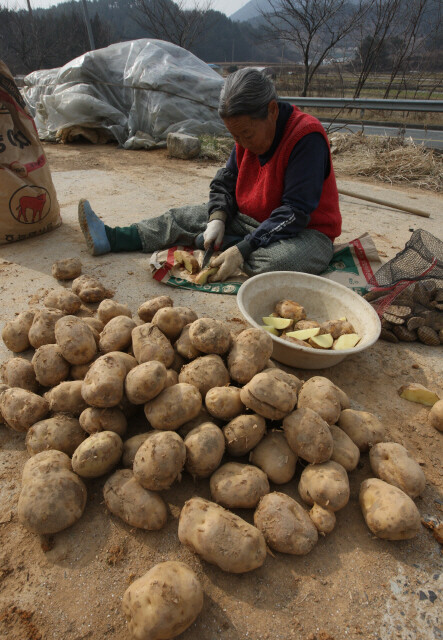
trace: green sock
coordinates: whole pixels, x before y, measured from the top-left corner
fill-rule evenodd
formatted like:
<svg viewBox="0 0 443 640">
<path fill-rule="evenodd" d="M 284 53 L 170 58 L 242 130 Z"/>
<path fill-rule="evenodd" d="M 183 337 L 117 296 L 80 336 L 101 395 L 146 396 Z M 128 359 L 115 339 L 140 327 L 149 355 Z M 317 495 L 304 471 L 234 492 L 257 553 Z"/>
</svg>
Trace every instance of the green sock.
<svg viewBox="0 0 443 640">
<path fill-rule="evenodd" d="M 134 224 L 128 227 L 117 227 L 113 228 L 105 225 L 106 234 L 111 248 L 111 252 L 134 251 L 142 251 L 143 248 L 137 226 Z"/>
</svg>

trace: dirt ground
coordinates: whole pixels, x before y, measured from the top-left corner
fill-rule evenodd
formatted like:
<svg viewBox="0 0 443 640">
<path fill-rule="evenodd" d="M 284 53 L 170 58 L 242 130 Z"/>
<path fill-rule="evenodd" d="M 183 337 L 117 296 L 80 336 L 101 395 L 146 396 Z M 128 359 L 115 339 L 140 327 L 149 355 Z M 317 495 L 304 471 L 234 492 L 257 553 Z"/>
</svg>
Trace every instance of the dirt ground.
<svg viewBox="0 0 443 640">
<path fill-rule="evenodd" d="M 23 436 L 0 425 L 0 638 L 11 640 L 130 640 L 120 602 L 128 585 L 161 560 L 183 560 L 196 571 L 205 592 L 204 610 L 193 625 L 181 636 L 182 640 L 247 640 L 434 640 L 443 638 L 443 558 L 440 546 L 425 527 L 412 541 L 390 542 L 375 538 L 365 525 L 358 503 L 359 483 L 372 475 L 366 454 L 355 472 L 350 474 L 351 496 L 348 506 L 337 514 L 337 527 L 306 556 L 270 554 L 261 568 L 244 575 L 230 575 L 206 563 L 180 545 L 177 535 L 177 520 L 184 501 L 194 495 L 210 498 L 207 480 L 194 483 L 185 473 L 183 481 L 164 494 L 170 510 L 167 527 L 156 533 L 131 528 L 107 512 L 101 491 L 106 478 L 87 481 L 88 501 L 83 517 L 72 527 L 47 539 L 31 534 L 19 525 L 16 510 L 23 465 L 28 458 Z M 134 313 L 146 298 L 162 294 L 172 295 L 176 304 L 187 304 L 200 313 L 226 319 L 235 328 L 243 325 L 234 297 L 173 290 L 152 280 L 146 268 L 147 260 L 143 254 L 121 254 L 94 259 L 87 254 L 76 220 L 77 199 L 86 196 L 109 224 L 127 224 L 181 204 L 206 201 L 209 181 L 218 167 L 197 161 L 187 162 L 169 159 L 164 151 L 136 152 L 118 150 L 113 146 L 45 146 L 65 220 L 61 228 L 40 238 L 0 248 L 1 294 L 0 326 L 56 285 L 50 274 L 52 261 L 63 257 L 80 255 L 85 272 L 100 276 L 109 287 L 116 290 L 115 299 L 128 304 Z M 416 381 L 443 395 L 443 350 L 413 343 L 394 345 L 379 341 L 375 346 L 325 371 L 292 370 L 302 378 L 325 374 L 349 394 L 353 408 L 372 411 L 384 422 L 390 438 L 405 445 L 423 467 L 427 481 L 426 491 L 416 502 L 422 516 L 443 519 L 443 435 L 427 425 L 427 408 L 400 399 L 396 391 L 403 384 Z M 382 186 L 373 182 L 349 181 L 336 164 L 339 183 L 360 191 L 415 205 L 432 213 L 428 220 L 346 197 L 340 199 L 344 222 L 343 241 L 369 230 L 383 259 L 391 258 L 406 242 L 412 230 L 421 227 L 440 237 L 443 226 L 442 198 L 422 191 Z M 291 484 L 275 488 L 299 500 L 297 486 L 300 469 Z M 141 416 L 131 421 L 128 436 L 147 429 Z M 237 513 L 252 523 L 253 512 L 248 510 Z M 12 355 L 1 345 L 0 363 Z"/>
</svg>

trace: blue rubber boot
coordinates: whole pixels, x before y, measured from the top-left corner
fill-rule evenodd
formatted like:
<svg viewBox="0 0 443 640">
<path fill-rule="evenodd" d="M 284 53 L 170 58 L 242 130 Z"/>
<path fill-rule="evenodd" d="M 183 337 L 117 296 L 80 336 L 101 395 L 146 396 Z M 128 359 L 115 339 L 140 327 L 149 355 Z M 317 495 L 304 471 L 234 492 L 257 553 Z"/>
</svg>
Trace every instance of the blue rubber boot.
<svg viewBox="0 0 443 640">
<path fill-rule="evenodd" d="M 95 214 L 87 200 L 81 199 L 78 206 L 78 217 L 80 226 L 86 241 L 89 252 L 94 256 L 102 255 L 110 252 L 111 250 L 110 244 L 107 237 L 104 224 L 100 218 Z"/>
</svg>

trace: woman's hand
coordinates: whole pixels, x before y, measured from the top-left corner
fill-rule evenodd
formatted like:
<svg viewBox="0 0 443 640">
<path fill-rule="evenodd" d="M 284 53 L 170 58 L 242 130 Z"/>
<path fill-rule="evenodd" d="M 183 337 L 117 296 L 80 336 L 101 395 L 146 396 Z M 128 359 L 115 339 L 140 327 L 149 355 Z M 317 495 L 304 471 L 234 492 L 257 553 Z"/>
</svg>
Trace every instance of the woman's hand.
<svg viewBox="0 0 443 640">
<path fill-rule="evenodd" d="M 216 219 L 208 222 L 206 229 L 203 234 L 204 244 L 205 249 L 207 249 L 213 245 L 214 246 L 214 250 L 218 250 L 222 243 L 225 231 L 225 225 L 223 221 Z"/>
<path fill-rule="evenodd" d="M 224 281 L 233 275 L 242 265 L 244 261 L 243 257 L 237 246 L 232 246 L 222 253 L 217 257 L 212 259 L 210 265 L 212 267 L 218 267 L 218 271 L 210 279 L 211 282 Z"/>
</svg>

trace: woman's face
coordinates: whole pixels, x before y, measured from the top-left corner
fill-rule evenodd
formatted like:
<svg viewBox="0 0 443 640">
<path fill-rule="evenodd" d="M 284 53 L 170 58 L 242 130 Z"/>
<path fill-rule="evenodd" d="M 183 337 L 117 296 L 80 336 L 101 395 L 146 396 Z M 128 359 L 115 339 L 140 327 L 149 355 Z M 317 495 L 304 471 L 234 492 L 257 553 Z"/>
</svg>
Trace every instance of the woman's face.
<svg viewBox="0 0 443 640">
<path fill-rule="evenodd" d="M 271 146 L 275 135 L 276 123 L 278 116 L 278 106 L 276 101 L 272 100 L 268 106 L 268 114 L 266 118 L 262 119 L 254 119 L 247 115 L 236 116 L 224 119 L 225 125 L 234 138 L 235 142 L 244 148 L 257 155 L 265 154 Z"/>
</svg>

